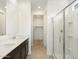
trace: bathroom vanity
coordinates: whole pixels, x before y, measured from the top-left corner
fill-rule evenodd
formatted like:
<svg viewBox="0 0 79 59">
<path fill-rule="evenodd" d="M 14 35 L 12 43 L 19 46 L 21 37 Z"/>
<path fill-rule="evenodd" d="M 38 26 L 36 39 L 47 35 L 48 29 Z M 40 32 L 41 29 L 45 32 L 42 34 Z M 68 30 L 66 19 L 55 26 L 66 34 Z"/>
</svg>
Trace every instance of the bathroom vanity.
<svg viewBox="0 0 79 59">
<path fill-rule="evenodd" d="M 22 38 L 16 38 L 16 39 L 4 39 L 4 40 L 0 40 L 1 44 L 0 44 L 0 59 L 26 59 L 27 55 L 28 55 L 28 38 L 25 39 L 22 39 Z M 4 43 L 3 41 L 5 41 Z M 2 42 L 1 41 L 2 41 Z M 1 45 L 2 44 L 2 45 Z"/>
</svg>

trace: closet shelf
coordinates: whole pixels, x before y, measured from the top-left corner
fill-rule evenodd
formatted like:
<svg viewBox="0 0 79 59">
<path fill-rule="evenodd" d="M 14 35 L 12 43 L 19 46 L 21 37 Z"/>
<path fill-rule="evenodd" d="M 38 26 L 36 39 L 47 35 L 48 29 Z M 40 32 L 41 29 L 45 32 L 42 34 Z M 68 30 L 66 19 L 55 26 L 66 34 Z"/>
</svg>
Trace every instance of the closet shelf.
<svg viewBox="0 0 79 59">
<path fill-rule="evenodd" d="M 35 27 L 45 27 L 43 26 L 32 26 Z"/>
</svg>

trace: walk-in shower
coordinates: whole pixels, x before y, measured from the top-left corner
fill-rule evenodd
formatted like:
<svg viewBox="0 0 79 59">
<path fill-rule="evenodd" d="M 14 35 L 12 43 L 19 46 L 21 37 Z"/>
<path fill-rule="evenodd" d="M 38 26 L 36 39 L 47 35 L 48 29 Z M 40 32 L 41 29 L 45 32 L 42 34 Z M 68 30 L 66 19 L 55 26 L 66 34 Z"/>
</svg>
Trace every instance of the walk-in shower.
<svg viewBox="0 0 79 59">
<path fill-rule="evenodd" d="M 77 51 L 78 47 L 78 29 L 77 31 L 78 25 L 77 26 L 78 22 L 78 4 L 79 3 L 73 2 L 69 5 L 54 17 L 54 22 L 53 20 L 54 26 L 54 54 L 56 58 L 57 59 L 78 59 L 78 49 Z"/>
</svg>

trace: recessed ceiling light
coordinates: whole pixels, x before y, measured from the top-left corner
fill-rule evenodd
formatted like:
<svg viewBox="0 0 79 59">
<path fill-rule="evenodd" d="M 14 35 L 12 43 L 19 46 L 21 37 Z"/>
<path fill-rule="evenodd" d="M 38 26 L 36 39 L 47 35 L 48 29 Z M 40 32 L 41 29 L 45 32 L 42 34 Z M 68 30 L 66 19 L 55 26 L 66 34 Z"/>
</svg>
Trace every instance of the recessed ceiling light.
<svg viewBox="0 0 79 59">
<path fill-rule="evenodd" d="M 40 6 L 37 7 L 40 9 Z"/>
</svg>

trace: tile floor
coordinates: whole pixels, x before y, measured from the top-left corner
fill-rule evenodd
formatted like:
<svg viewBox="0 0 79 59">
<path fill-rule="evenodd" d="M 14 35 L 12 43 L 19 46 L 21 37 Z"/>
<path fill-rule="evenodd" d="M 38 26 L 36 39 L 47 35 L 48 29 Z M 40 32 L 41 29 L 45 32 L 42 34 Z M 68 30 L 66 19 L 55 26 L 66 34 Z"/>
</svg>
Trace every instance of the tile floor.
<svg viewBox="0 0 79 59">
<path fill-rule="evenodd" d="M 38 40 L 39 41 L 34 41 L 34 44 L 32 48 L 32 55 L 27 57 L 27 59 L 53 59 L 52 56 L 47 56 L 46 53 L 46 49 L 43 45 L 43 42 Z"/>
</svg>

